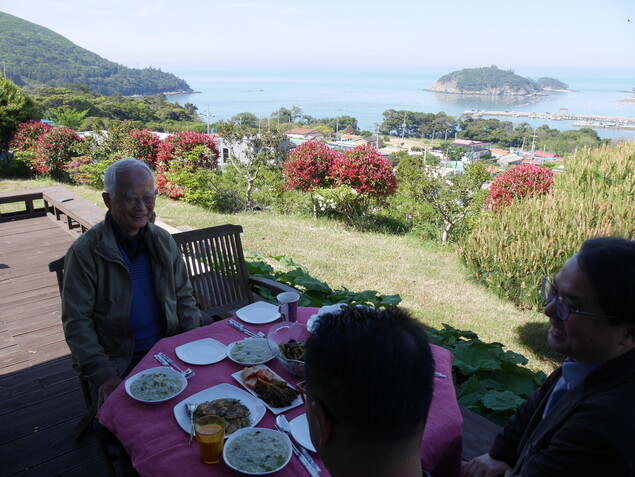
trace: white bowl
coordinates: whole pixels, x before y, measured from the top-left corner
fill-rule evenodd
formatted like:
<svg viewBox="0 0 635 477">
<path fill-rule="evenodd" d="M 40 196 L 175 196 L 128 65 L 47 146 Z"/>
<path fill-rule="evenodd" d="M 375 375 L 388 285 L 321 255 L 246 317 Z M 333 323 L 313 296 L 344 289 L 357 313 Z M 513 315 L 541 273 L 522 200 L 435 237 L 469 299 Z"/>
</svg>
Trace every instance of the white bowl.
<svg viewBox="0 0 635 477">
<path fill-rule="evenodd" d="M 164 402 L 180 394 L 184 390 L 187 385 L 187 379 L 180 373 L 168 367 L 161 366 L 148 369 L 140 372 L 128 378 L 125 382 L 125 389 L 129 396 L 138 401 L 148 403 L 155 403 Z M 158 374 L 160 373 L 176 377 L 180 387 L 178 391 L 157 399 L 149 400 L 139 398 L 132 394 L 131 388 L 133 384 L 144 376 L 149 375 Z"/>
<path fill-rule="evenodd" d="M 230 359 L 231 360 L 238 364 L 251 366 L 265 363 L 273 359 L 274 356 L 269 347 L 267 338 L 245 338 L 245 339 L 232 343 L 227 346 L 227 354 Z M 239 360 L 235 354 L 237 345 L 239 347 L 244 347 L 247 354 L 244 358 L 244 360 Z M 249 353 L 249 349 L 254 349 L 256 348 L 263 352 L 257 355 L 253 352 Z"/>
<path fill-rule="evenodd" d="M 253 475 L 263 475 L 275 472 L 285 467 L 291 459 L 292 452 L 290 438 L 285 434 L 276 430 L 264 428 L 244 428 L 236 431 L 227 439 L 223 449 L 223 458 L 226 464 L 233 469 L 244 474 Z M 248 440 L 259 441 L 265 440 L 274 439 L 278 444 L 280 456 L 274 466 L 270 468 L 265 468 L 263 460 L 254 459 L 255 453 L 255 445 L 250 444 Z M 247 459 L 251 459 L 254 466 L 253 470 L 247 467 L 248 462 L 244 461 L 236 460 L 238 454 L 242 454 Z M 271 454 L 272 448 L 265 448 L 264 454 Z"/>
</svg>

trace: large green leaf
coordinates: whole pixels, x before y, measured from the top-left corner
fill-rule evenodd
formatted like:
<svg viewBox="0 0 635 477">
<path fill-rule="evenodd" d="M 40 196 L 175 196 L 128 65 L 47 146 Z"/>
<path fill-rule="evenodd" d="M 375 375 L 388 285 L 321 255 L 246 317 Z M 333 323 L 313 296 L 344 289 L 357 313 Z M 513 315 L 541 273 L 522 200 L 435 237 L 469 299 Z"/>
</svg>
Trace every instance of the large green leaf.
<svg viewBox="0 0 635 477">
<path fill-rule="evenodd" d="M 454 362 L 454 366 L 458 368 L 462 374 L 469 376 L 480 370 L 491 370 L 500 369 L 500 362 L 493 357 L 489 350 L 475 347 L 470 344 L 472 343 L 458 343 L 456 347 L 453 350 L 455 358 Z"/>
<path fill-rule="evenodd" d="M 483 405 L 488 408 L 495 411 L 506 411 L 515 409 L 526 400 L 510 391 L 505 391 L 501 392 L 492 390 L 488 392 L 483 396 L 482 401 Z"/>
</svg>

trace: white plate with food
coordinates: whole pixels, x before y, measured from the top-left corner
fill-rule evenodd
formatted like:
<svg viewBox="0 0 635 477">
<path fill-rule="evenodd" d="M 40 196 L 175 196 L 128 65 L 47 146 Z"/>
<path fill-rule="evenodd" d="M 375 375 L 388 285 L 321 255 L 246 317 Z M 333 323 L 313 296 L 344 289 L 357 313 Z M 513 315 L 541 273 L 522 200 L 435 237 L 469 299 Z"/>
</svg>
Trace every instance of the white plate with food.
<svg viewBox="0 0 635 477">
<path fill-rule="evenodd" d="M 242 340 L 232 343 L 227 346 L 227 354 L 229 358 L 237 364 L 246 365 L 253 365 L 262 364 L 274 358 L 274 356 L 269 346 L 267 338 L 247 338 Z"/>
<path fill-rule="evenodd" d="M 263 324 L 270 323 L 281 317 L 277 306 L 267 302 L 256 302 L 239 309 L 236 313 L 237 317 L 246 323 L 257 324 Z"/>
<path fill-rule="evenodd" d="M 189 364 L 198 365 L 206 365 L 215 363 L 224 359 L 227 355 L 227 346 L 220 342 L 211 338 L 206 338 L 185 344 L 175 348 L 176 355 L 183 361 Z"/>
<path fill-rule="evenodd" d="M 295 418 L 289 422 L 289 427 L 291 434 L 298 443 L 305 448 L 313 452 L 316 452 L 311 440 L 310 435 L 308 423 L 306 414 L 304 413 Z"/>
<path fill-rule="evenodd" d="M 181 393 L 187 385 L 187 379 L 180 373 L 168 367 L 155 367 L 140 372 L 126 379 L 124 386 L 126 391 L 132 398 L 141 402 L 150 403 L 157 403 L 169 400 Z"/>
<path fill-rule="evenodd" d="M 232 409 L 236 415 L 235 427 L 244 423 L 244 413 L 236 413 L 236 403 L 230 402 L 225 403 L 221 400 L 238 400 L 240 404 L 247 408 L 250 428 L 257 425 L 263 417 L 266 411 L 265 407 L 261 401 L 245 391 L 227 383 L 224 383 L 201 391 L 185 399 L 174 406 L 174 415 L 177 422 L 184 431 L 190 433 L 190 425 L 185 406 L 185 402 L 195 402 L 200 406 L 205 404 L 208 408 L 212 406 L 219 406 L 224 409 Z M 216 407 L 214 411 L 207 412 L 217 415 L 224 413 Z M 229 428 L 228 424 L 234 424 L 226 419 L 226 428 Z M 226 432 L 226 436 L 234 432 L 230 428 L 231 432 Z"/>
<path fill-rule="evenodd" d="M 298 392 L 278 375 L 265 365 L 257 365 L 232 374 L 232 377 L 238 381 L 246 390 L 261 401 L 272 413 L 277 414 L 290 410 L 302 404 L 302 400 Z M 267 388 L 271 386 L 275 386 L 273 393 L 268 393 Z M 262 385 L 264 392 L 260 394 L 254 389 L 258 389 Z"/>
<path fill-rule="evenodd" d="M 277 430 L 262 428 L 241 429 L 228 438 L 223 448 L 223 459 L 228 466 L 239 472 L 250 475 L 263 475 L 275 472 L 285 467 L 290 461 L 292 452 L 291 443 L 287 435 Z"/>
</svg>

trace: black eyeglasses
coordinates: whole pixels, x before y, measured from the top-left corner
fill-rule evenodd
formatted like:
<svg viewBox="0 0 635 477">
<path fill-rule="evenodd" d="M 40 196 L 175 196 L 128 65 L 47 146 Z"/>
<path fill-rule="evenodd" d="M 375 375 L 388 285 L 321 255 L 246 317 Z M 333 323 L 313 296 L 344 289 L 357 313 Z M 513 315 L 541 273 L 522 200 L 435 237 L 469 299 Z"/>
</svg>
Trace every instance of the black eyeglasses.
<svg viewBox="0 0 635 477">
<path fill-rule="evenodd" d="M 313 399 L 319 402 L 324 410 L 331 420 L 333 422 L 337 424 L 338 420 L 332 412 L 328 408 L 321 399 L 316 396 L 310 392 L 306 388 L 306 381 L 301 381 L 295 386 L 299 393 L 304 404 L 306 404 L 306 396 L 310 396 Z"/>
<path fill-rule="evenodd" d="M 550 304 L 552 300 L 556 299 L 556 313 L 558 318 L 562 321 L 567 321 L 570 317 L 571 313 L 610 318 L 618 318 L 613 316 L 582 311 L 573 307 L 567 302 L 565 298 L 560 295 L 555 286 L 548 278 L 545 274 L 542 278 L 542 296 L 546 304 Z"/>
<path fill-rule="evenodd" d="M 118 197 L 115 199 L 119 200 L 129 207 L 135 207 L 140 201 L 147 207 L 151 207 L 155 205 L 157 192 L 152 195 L 145 195 L 141 197 L 133 196 L 129 195 L 125 195 L 121 197 Z"/>
</svg>

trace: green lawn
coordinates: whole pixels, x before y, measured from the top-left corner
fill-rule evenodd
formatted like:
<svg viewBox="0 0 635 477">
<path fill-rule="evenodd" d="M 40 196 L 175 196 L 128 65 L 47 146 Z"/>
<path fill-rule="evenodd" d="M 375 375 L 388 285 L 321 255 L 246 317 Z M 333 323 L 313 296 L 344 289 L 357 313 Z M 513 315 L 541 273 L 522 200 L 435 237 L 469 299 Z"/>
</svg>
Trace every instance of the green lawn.
<svg viewBox="0 0 635 477">
<path fill-rule="evenodd" d="M 423 243 L 413 237 L 356 232 L 336 223 L 304 217 L 263 212 L 228 215 L 213 213 L 194 206 L 159 197 L 155 210 L 159 219 L 173 226 L 185 229 L 233 223 L 244 227 L 243 242 L 245 251 L 257 250 L 266 254 L 287 255 L 306 267 L 313 276 L 335 288 L 345 287 L 354 291 L 369 289 L 376 290 L 383 294 L 400 294 L 403 300 L 401 304 L 427 325 L 438 329 L 444 322 L 456 328 L 475 331 L 482 340 L 502 342 L 507 348 L 525 355 L 530 359 L 530 367 L 548 372 L 557 364 L 546 345 L 547 318 L 540 313 L 520 309 L 496 296 L 470 278 L 452 247 L 433 243 Z M 52 180 L 18 181 L 1 179 L 0 191 L 24 189 L 53 184 Z M 101 192 L 86 187 L 64 185 L 77 194 L 102 206 Z"/>
</svg>

